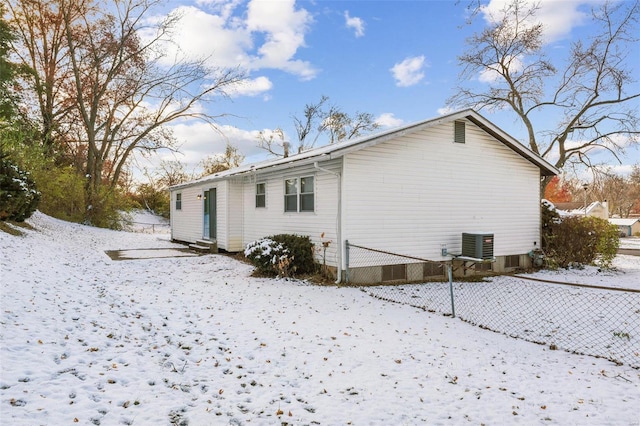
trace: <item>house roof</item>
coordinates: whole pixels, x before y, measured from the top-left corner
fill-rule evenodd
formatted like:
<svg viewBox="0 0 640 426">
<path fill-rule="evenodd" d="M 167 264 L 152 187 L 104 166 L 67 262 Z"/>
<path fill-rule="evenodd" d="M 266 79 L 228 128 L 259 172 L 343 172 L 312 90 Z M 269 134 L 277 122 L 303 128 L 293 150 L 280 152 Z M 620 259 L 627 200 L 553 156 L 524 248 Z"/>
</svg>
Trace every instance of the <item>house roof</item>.
<svg viewBox="0 0 640 426">
<path fill-rule="evenodd" d="M 584 203 L 576 202 L 568 202 L 566 203 L 553 203 L 556 209 L 561 216 L 585 215 Z M 603 203 L 598 201 L 594 201 L 587 206 L 586 210 L 587 214 L 588 214 L 596 208 L 599 207 L 604 207 Z"/>
<path fill-rule="evenodd" d="M 622 226 L 633 226 L 635 223 L 640 222 L 640 218 L 611 218 L 610 217 L 609 222 L 615 225 Z"/>
<path fill-rule="evenodd" d="M 297 165 L 302 165 L 312 163 L 320 159 L 327 160 L 340 157 L 348 153 L 381 143 L 390 139 L 409 134 L 452 121 L 463 119 L 467 119 L 539 168 L 543 176 L 552 176 L 558 174 L 559 170 L 492 123 L 477 112 L 471 109 L 467 109 L 440 117 L 421 121 L 389 130 L 312 149 L 284 158 L 271 159 L 238 167 L 211 175 L 205 176 L 199 179 L 170 187 L 172 190 L 217 180 L 221 180 L 234 176 L 269 168 L 291 167 Z"/>
</svg>

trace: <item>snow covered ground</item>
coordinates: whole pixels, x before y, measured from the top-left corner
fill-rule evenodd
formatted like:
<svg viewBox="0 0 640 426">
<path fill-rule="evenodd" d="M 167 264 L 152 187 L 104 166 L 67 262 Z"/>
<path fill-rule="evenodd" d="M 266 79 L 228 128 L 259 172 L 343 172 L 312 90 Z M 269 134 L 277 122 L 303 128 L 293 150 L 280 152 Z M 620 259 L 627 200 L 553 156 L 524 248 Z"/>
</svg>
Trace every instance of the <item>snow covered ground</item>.
<svg viewBox="0 0 640 426">
<path fill-rule="evenodd" d="M 640 237 L 625 237 L 620 239 L 620 248 L 636 249 L 640 249 Z"/>
<path fill-rule="evenodd" d="M 170 233 L 170 226 L 169 219 L 157 215 L 147 210 L 135 209 L 128 213 L 123 213 L 123 217 L 125 225 L 125 230 L 132 232 L 157 233 L 163 233 L 167 234 Z"/>
<path fill-rule="evenodd" d="M 309 424 L 522 424 L 639 425 L 640 419 L 640 370 L 616 365 L 606 360 L 559 351 L 477 328 L 459 320 L 372 298 L 357 288 L 315 286 L 301 281 L 252 278 L 251 267 L 226 256 L 153 257 L 154 249 L 178 249 L 166 235 L 116 232 L 62 222 L 37 213 L 29 222 L 37 229 L 20 238 L 0 232 L 1 311 L 0 316 L 0 423 L 13 425 L 62 424 L 140 425 Z M 145 249 L 143 259 L 113 261 L 104 251 Z M 640 270 L 640 258 L 625 257 L 623 268 L 631 275 Z M 585 281 L 564 271 L 566 281 Z M 604 280 L 614 282 L 618 274 Z"/>
</svg>

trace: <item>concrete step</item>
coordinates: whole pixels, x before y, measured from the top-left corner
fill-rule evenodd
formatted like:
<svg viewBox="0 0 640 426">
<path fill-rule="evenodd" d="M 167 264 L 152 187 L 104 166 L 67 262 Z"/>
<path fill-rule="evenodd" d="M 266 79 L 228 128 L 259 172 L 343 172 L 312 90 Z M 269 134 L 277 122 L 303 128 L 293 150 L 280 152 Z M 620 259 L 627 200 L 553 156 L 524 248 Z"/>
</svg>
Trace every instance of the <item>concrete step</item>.
<svg viewBox="0 0 640 426">
<path fill-rule="evenodd" d="M 195 251 L 202 253 L 218 253 L 217 242 L 216 240 L 197 240 L 196 243 L 189 245 L 189 248 Z"/>
</svg>

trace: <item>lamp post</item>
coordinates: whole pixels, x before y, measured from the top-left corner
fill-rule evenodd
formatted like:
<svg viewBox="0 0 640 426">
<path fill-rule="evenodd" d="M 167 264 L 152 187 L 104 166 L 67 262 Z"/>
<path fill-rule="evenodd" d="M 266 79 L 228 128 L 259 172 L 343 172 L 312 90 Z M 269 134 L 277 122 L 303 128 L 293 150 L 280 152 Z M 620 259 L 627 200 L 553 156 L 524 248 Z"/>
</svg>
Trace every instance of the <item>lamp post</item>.
<svg viewBox="0 0 640 426">
<path fill-rule="evenodd" d="M 589 184 L 585 183 L 581 186 L 584 190 L 584 215 L 586 218 L 587 214 L 587 193 L 588 185 Z"/>
</svg>

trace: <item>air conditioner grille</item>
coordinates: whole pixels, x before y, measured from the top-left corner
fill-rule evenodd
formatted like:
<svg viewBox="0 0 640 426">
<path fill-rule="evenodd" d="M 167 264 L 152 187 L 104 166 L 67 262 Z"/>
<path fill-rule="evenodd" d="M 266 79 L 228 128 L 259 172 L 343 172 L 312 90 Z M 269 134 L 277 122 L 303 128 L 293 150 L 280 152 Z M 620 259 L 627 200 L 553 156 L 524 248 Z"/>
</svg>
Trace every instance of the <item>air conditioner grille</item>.
<svg viewBox="0 0 640 426">
<path fill-rule="evenodd" d="M 462 233 L 462 256 L 480 259 L 492 259 L 494 255 L 494 233 Z"/>
</svg>

